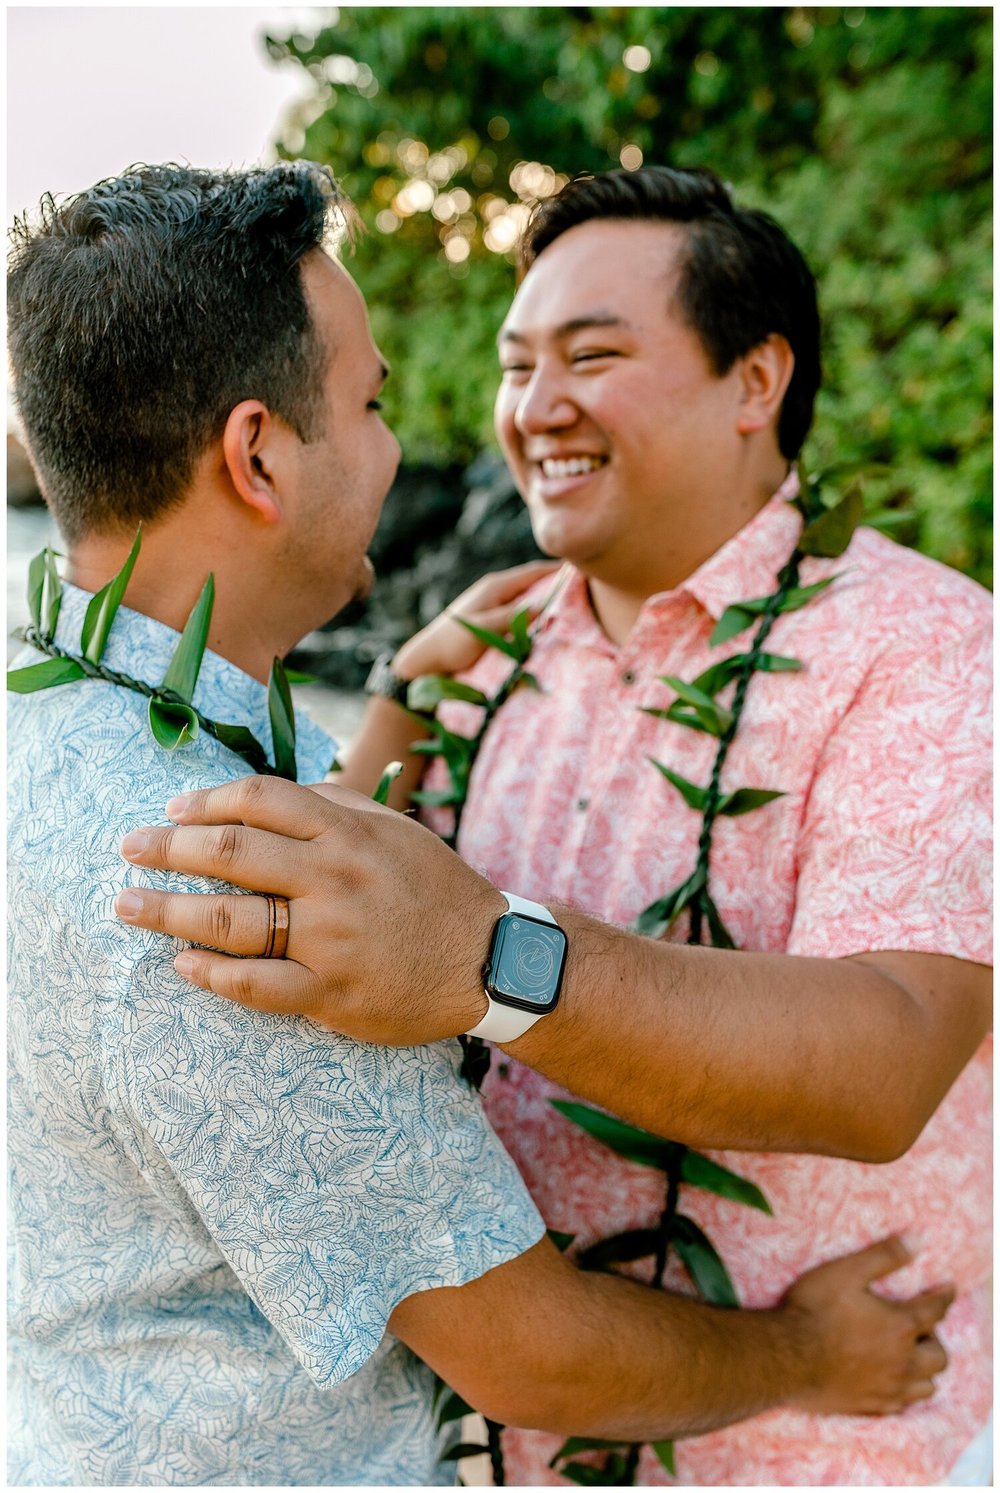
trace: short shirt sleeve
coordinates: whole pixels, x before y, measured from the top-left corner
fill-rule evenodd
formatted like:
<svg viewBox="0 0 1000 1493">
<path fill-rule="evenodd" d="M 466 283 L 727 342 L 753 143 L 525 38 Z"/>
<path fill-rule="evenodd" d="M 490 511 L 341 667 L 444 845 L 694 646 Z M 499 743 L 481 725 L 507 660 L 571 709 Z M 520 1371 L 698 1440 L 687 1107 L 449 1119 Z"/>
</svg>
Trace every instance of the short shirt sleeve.
<svg viewBox="0 0 1000 1493">
<path fill-rule="evenodd" d="M 991 963 L 991 810 L 990 787 L 991 705 L 990 635 L 985 627 L 917 654 L 914 647 L 889 650 L 873 670 L 821 754 L 805 808 L 800 839 L 796 904 L 787 953 L 831 958 L 882 949 L 941 954 L 983 963 Z"/>
<path fill-rule="evenodd" d="M 186 985 L 171 968 L 172 947 L 154 936 L 127 930 L 145 943 L 145 952 L 131 963 L 123 999 L 119 1079 L 135 1123 L 151 1138 L 256 1307 L 272 1322 L 317 1384 L 340 1382 L 358 1370 L 378 1347 L 392 1309 L 412 1292 L 467 1283 L 537 1243 L 545 1228 L 515 1168 L 486 1121 L 478 1098 L 459 1076 L 459 1044 L 388 1049 L 342 1039 L 306 1021 L 252 1012 Z"/>
</svg>

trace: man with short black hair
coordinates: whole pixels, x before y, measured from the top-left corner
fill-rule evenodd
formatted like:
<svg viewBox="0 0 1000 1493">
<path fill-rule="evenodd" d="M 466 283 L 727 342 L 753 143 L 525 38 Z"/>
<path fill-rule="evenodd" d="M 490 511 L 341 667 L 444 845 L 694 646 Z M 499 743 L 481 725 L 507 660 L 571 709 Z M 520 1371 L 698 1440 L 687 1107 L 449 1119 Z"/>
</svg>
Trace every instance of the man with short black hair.
<svg viewBox="0 0 1000 1493">
<path fill-rule="evenodd" d="M 777 1310 L 729 1314 L 577 1271 L 562 1259 L 447 1046 L 387 1050 L 347 1040 L 319 1043 L 308 1024 L 224 1005 L 177 978 L 168 941 L 121 926 L 113 906 L 125 904 L 118 839 L 179 786 L 191 792 L 240 777 L 249 761 L 321 778 L 334 744 L 308 720 L 293 735 L 278 656 L 370 584 L 365 551 L 400 454 L 378 411 L 385 370 L 355 284 L 323 247 L 329 226 L 348 211 L 327 171 L 283 164 L 239 174 L 144 166 L 87 191 L 17 230 L 9 283 L 11 353 L 25 433 L 46 494 L 69 541 L 69 584 L 60 589 L 53 556 L 32 571 L 33 648 L 11 677 L 9 1033 L 12 1283 L 8 1440 L 11 1484 L 333 1485 L 446 1483 L 431 1367 L 493 1417 L 563 1432 L 644 1438 L 696 1430 L 783 1403 L 880 1413 L 929 1394 L 947 1356 L 932 1334 L 951 1297 L 946 1288 L 891 1305 L 866 1287 L 913 1256 L 896 1238 L 809 1275 Z M 501 1354 L 483 1352 L 493 1322 L 531 1303 Z M 287 927 L 272 896 L 267 953 L 281 954 Z M 191 889 L 196 879 L 151 875 L 147 885 Z M 364 818 L 399 816 L 366 804 Z"/>
<path fill-rule="evenodd" d="M 550 1102 L 581 1096 L 664 1138 L 714 1150 L 765 1192 L 774 1216 L 748 1215 L 728 1200 L 685 1191 L 684 1208 L 721 1251 L 743 1302 L 773 1302 L 796 1269 L 895 1226 L 922 1230 L 926 1280 L 953 1274 L 960 1284 L 943 1393 L 898 1421 L 840 1424 L 791 1411 L 682 1443 L 676 1462 L 682 1482 L 824 1484 L 989 1481 L 959 1458 L 988 1441 L 990 1312 L 988 596 L 970 581 L 853 523 L 851 500 L 830 511 L 802 486 L 794 467 L 820 379 L 815 285 L 801 254 L 768 216 L 739 207 L 713 173 L 652 168 L 580 178 L 540 207 L 525 237 L 523 278 L 501 331 L 497 430 L 543 552 L 570 563 L 555 601 L 546 577 L 512 604 L 507 580 L 482 582 L 449 610 L 495 629 L 520 604 L 537 616 L 528 668 L 539 687 L 505 691 L 511 659 L 475 643 L 447 616 L 399 650 L 394 674 L 460 673 L 467 696 L 439 707 L 452 735 L 476 736 L 483 711 L 467 697 L 507 694 L 480 744 L 462 810 L 458 849 L 480 878 L 400 821 L 359 839 L 356 802 L 334 787 L 323 804 L 284 784 L 237 785 L 172 803 L 173 829 L 154 831 L 136 863 L 227 873 L 290 898 L 288 960 L 247 963 L 194 948 L 177 963 L 198 985 L 266 1010 L 304 1011 L 338 1031 L 406 1044 L 466 1031 L 494 1037 L 505 1050 L 486 1078 L 485 1104 L 548 1221 L 590 1247 L 612 1235 L 649 1251 L 664 1208 L 663 1177 L 603 1151 Z M 570 945 L 561 997 L 504 986 L 489 939 L 510 917 L 499 888 L 507 887 L 564 930 Z M 261 949 L 263 902 L 144 895 L 134 921 L 241 954 Z M 350 757 L 345 781 L 363 788 L 415 735 L 411 717 L 379 698 Z M 548 1483 L 552 1438 L 517 1431 L 506 1438 L 511 1480 Z M 462 778 L 436 763 L 426 785 L 441 803 L 464 797 Z M 366 933 L 387 904 L 405 931 L 371 944 Z M 214 826 L 241 824 L 220 861 Z M 639 1480 L 668 1480 L 648 1455 Z M 212 920 L 223 906 L 230 926 L 220 940 Z"/>
</svg>

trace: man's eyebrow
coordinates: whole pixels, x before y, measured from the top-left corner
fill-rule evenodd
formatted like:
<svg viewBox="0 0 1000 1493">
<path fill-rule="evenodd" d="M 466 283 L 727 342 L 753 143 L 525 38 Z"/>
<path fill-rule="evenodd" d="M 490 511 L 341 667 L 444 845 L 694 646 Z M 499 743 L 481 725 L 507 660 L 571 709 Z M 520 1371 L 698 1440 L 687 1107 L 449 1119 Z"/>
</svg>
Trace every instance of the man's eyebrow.
<svg viewBox="0 0 1000 1493">
<path fill-rule="evenodd" d="M 557 340 L 562 340 L 580 331 L 593 328 L 614 327 L 630 329 L 632 324 L 619 315 L 609 312 L 595 312 L 567 320 L 556 327 L 551 335 Z M 498 337 L 498 343 L 508 342 L 525 343 L 529 340 L 517 331 L 506 326 L 501 328 Z"/>
</svg>

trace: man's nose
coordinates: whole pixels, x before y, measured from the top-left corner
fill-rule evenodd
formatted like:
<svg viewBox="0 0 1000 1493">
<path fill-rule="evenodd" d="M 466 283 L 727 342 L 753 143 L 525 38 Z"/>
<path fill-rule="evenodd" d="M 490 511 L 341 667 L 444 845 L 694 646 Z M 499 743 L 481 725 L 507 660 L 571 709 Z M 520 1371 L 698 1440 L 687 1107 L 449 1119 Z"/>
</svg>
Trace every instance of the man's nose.
<svg viewBox="0 0 1000 1493">
<path fill-rule="evenodd" d="M 562 378 L 557 374 L 537 367 L 522 393 L 515 410 L 515 426 L 521 434 L 535 434 L 553 429 L 564 429 L 573 424 L 577 418 L 577 409 Z"/>
</svg>

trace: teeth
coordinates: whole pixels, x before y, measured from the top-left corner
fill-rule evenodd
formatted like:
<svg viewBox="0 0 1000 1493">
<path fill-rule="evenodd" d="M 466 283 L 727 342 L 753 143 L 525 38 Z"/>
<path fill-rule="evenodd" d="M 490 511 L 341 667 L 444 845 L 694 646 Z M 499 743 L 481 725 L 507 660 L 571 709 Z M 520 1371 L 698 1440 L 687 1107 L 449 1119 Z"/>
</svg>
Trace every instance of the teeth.
<svg viewBox="0 0 1000 1493">
<path fill-rule="evenodd" d="M 541 462 L 542 473 L 548 478 L 564 478 L 576 475 L 583 475 L 596 470 L 605 464 L 605 458 L 586 456 L 563 459 L 547 458 Z"/>
</svg>

